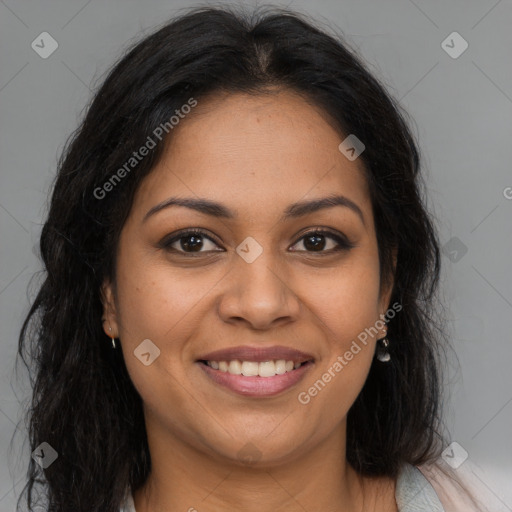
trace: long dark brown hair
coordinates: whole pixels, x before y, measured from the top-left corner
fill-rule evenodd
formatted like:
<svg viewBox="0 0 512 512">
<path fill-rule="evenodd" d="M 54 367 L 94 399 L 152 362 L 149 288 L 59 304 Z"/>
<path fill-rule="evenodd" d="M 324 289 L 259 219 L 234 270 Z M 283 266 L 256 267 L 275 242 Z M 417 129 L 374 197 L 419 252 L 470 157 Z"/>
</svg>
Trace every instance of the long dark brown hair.
<svg viewBox="0 0 512 512">
<path fill-rule="evenodd" d="M 143 485 L 151 469 L 141 398 L 129 378 L 120 350 L 113 351 L 102 329 L 101 285 L 105 277 L 115 281 L 115 255 L 119 237 L 140 181 L 152 170 L 162 154 L 162 142 L 109 189 L 106 199 L 98 192 L 161 125 L 193 97 L 196 101 L 218 91 L 262 94 L 270 88 L 284 88 L 298 92 L 325 112 L 343 135 L 355 134 L 367 147 L 360 157 L 369 186 L 378 244 L 382 282 L 395 277 L 391 303 L 400 303 L 402 309 L 389 324 L 391 363 L 373 362 L 367 381 L 348 414 L 347 460 L 362 475 L 387 475 L 395 478 L 403 462 L 418 465 L 438 457 L 442 439 L 440 432 L 440 365 L 445 337 L 435 299 L 440 269 L 439 245 L 432 218 L 426 208 L 418 148 L 404 112 L 343 39 L 317 27 L 302 15 L 282 9 L 260 9 L 251 13 L 230 9 L 200 7 L 184 13 L 131 47 L 109 73 L 95 94 L 80 126 L 67 143 L 61 158 L 40 240 L 40 250 L 45 276 L 21 329 L 18 353 L 32 375 L 33 395 L 27 417 L 31 450 L 47 441 L 59 454 L 58 460 L 44 471 L 31 458 L 24 492 L 30 511 L 34 505 L 36 484 L 42 486 L 48 512 L 117 512 L 128 485 L 133 491 Z M 393 268 L 392 249 L 397 249 L 397 269 Z"/>
</svg>

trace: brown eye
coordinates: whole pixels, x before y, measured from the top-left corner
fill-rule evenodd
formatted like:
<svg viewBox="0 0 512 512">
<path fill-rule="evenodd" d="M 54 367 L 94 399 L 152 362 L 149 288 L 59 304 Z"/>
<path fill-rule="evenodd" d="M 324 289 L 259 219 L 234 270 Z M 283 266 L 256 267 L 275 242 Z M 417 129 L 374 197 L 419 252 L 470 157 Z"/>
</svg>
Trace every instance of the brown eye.
<svg viewBox="0 0 512 512">
<path fill-rule="evenodd" d="M 214 250 L 217 245 L 205 232 L 196 230 L 190 231 L 191 230 L 175 234 L 172 238 L 164 239 L 159 245 L 164 249 L 171 251 L 185 253 L 195 253 L 208 252 Z"/>
<path fill-rule="evenodd" d="M 311 231 L 301 237 L 299 241 L 295 245 L 302 242 L 306 252 L 330 253 L 342 250 L 346 250 L 355 246 L 343 237 L 325 230 L 323 231 L 315 230 L 317 231 Z M 297 249 L 293 250 L 297 252 Z"/>
</svg>

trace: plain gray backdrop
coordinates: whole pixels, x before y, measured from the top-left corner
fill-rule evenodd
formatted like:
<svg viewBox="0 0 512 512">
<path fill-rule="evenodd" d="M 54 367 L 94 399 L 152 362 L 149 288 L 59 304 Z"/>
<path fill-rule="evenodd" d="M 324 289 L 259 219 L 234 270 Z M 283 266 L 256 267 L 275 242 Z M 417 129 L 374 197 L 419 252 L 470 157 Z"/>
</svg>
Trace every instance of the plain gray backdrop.
<svg viewBox="0 0 512 512">
<path fill-rule="evenodd" d="M 457 357 L 450 365 L 450 402 L 446 407 L 446 420 L 455 444 L 447 448 L 451 458 L 468 458 L 457 470 L 468 469 L 495 498 L 494 510 L 512 511 L 512 419 L 512 272 L 512 168 L 511 164 L 512 106 L 512 4 L 510 0 L 433 1 L 407 0 L 319 0 L 272 3 L 300 10 L 343 34 L 414 119 L 413 129 L 420 142 L 429 195 L 429 206 L 436 218 L 443 249 L 442 294 L 450 312 L 451 336 Z M 0 511 L 14 511 L 15 499 L 22 487 L 30 453 L 21 419 L 30 391 L 25 373 L 14 374 L 19 329 L 37 284 L 28 289 L 30 278 L 41 269 L 37 243 L 58 156 L 102 76 L 131 42 L 194 2 L 164 0 L 138 1 L 104 0 L 28 1 L 0 0 L 0 130 L 1 180 L 0 203 L 1 248 L 0 289 L 1 319 L 0 372 Z M 59 47 L 48 57 L 52 42 L 43 32 L 49 33 Z"/>
</svg>

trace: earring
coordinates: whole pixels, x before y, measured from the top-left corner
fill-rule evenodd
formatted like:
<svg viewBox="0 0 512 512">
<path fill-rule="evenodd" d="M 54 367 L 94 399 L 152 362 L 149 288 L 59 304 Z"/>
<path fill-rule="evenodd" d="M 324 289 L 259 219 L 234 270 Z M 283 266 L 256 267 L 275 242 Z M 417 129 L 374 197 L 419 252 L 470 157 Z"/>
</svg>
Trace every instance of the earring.
<svg viewBox="0 0 512 512">
<path fill-rule="evenodd" d="M 376 351 L 376 358 L 380 361 L 385 363 L 390 361 L 391 357 L 388 350 L 389 345 L 389 341 L 387 338 L 387 326 L 384 326 L 384 331 L 385 333 L 384 338 L 377 340 L 378 345 Z"/>
<path fill-rule="evenodd" d="M 115 338 L 111 336 L 112 343 L 113 349 L 116 349 Z M 109 331 L 112 331 L 112 329 L 113 328 L 109 327 Z"/>
</svg>

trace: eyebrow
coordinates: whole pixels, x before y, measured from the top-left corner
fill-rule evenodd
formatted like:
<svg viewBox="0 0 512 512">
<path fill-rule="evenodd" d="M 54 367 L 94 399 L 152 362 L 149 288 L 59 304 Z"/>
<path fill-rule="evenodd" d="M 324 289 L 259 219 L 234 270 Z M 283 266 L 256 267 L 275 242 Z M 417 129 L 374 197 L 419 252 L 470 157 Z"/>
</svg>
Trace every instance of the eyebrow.
<svg viewBox="0 0 512 512">
<path fill-rule="evenodd" d="M 143 218 L 143 222 L 158 212 L 172 206 L 179 206 L 188 208 L 198 212 L 218 218 L 229 219 L 235 219 L 238 214 L 220 203 L 204 198 L 188 198 L 170 197 L 150 209 Z M 348 208 L 358 215 L 365 226 L 363 213 L 357 204 L 348 198 L 342 195 L 332 195 L 327 197 L 311 200 L 305 200 L 294 203 L 287 207 L 280 221 L 301 217 L 328 208 L 339 206 Z"/>
</svg>

